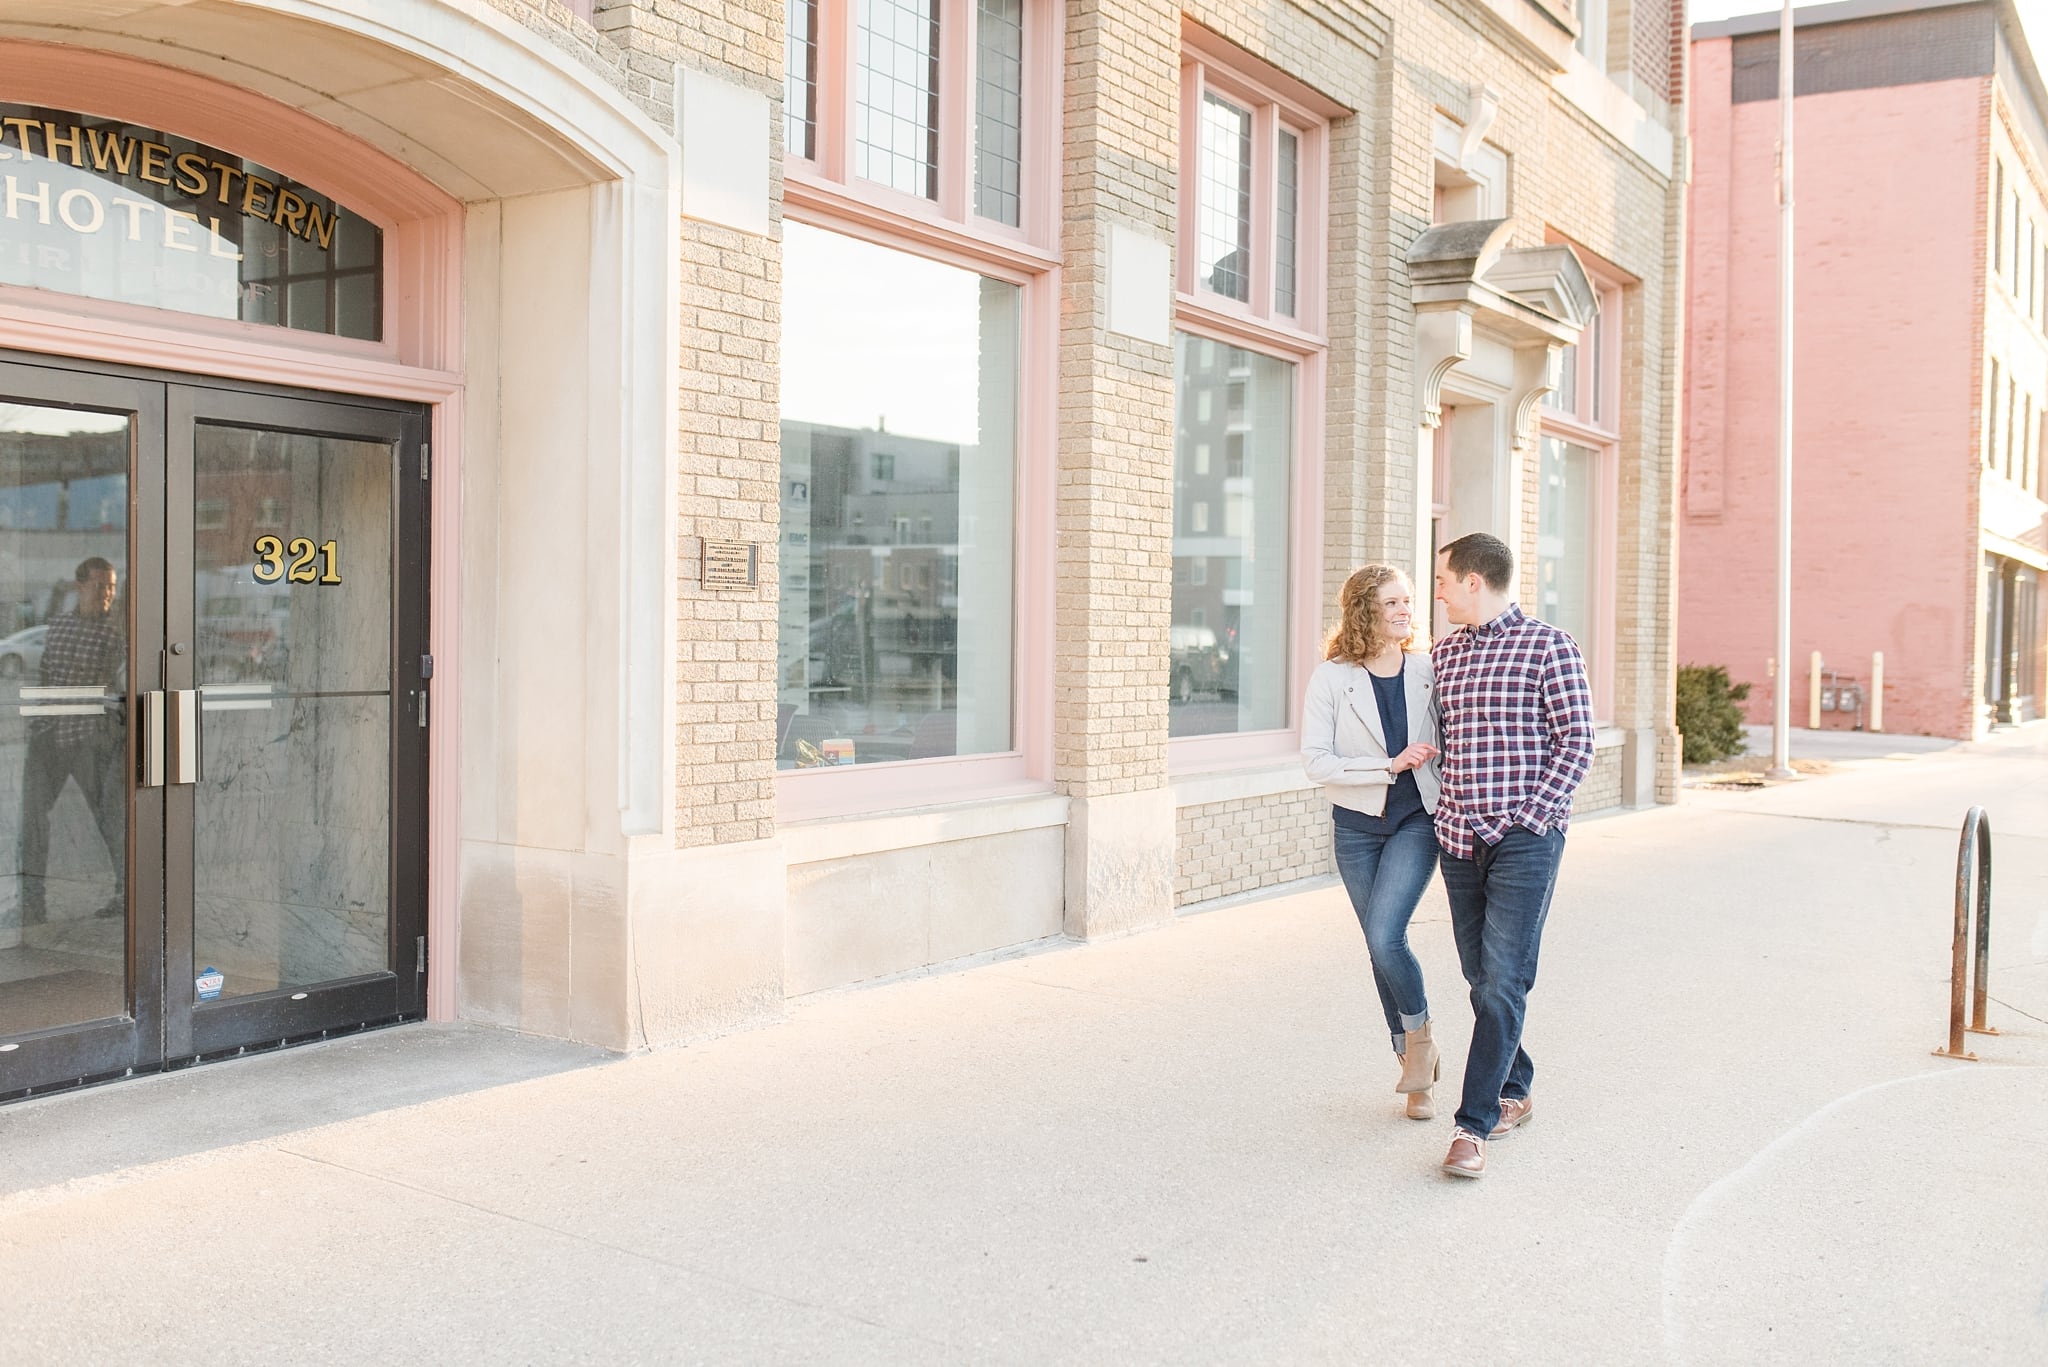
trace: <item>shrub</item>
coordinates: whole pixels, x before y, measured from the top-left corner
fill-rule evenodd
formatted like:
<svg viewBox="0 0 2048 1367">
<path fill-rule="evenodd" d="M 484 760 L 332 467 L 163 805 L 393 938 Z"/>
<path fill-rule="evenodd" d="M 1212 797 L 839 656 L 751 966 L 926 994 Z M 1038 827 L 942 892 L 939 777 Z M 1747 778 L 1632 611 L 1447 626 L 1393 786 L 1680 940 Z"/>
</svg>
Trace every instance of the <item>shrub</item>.
<svg viewBox="0 0 2048 1367">
<path fill-rule="evenodd" d="M 1676 724 L 1683 737 L 1683 761 L 1687 764 L 1707 763 L 1743 753 L 1747 748 L 1744 730 L 1744 711 L 1738 704 L 1749 696 L 1750 683 L 1731 684 L 1727 670 L 1721 666 L 1684 665 L 1678 670 L 1676 692 Z"/>
</svg>

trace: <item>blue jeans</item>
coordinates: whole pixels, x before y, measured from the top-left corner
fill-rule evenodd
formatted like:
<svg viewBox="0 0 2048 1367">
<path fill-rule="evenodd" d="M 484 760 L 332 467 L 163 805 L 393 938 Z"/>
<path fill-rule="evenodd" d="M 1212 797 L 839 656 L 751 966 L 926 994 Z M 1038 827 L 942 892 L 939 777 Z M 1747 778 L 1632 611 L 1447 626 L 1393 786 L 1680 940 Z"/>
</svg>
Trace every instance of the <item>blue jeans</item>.
<svg viewBox="0 0 2048 1367">
<path fill-rule="evenodd" d="M 1367 940 L 1373 975 L 1397 1055 L 1405 1052 L 1405 1032 L 1430 1020 L 1421 966 L 1409 946 L 1406 931 L 1440 854 L 1430 814 L 1421 811 L 1410 814 L 1391 834 L 1380 835 L 1337 826 L 1334 831 L 1335 861 Z"/>
<path fill-rule="evenodd" d="M 1443 856 L 1443 874 L 1462 971 L 1469 985 L 1474 1025 L 1456 1124 L 1484 1139 L 1499 1122 L 1501 1097 L 1526 1098 L 1533 1079 L 1533 1065 L 1521 1044 L 1526 1013 L 1526 998 L 1535 980 L 1541 938 L 1565 841 L 1562 830 L 1540 836 L 1517 825 L 1492 847 L 1479 842 L 1472 860 Z"/>
</svg>

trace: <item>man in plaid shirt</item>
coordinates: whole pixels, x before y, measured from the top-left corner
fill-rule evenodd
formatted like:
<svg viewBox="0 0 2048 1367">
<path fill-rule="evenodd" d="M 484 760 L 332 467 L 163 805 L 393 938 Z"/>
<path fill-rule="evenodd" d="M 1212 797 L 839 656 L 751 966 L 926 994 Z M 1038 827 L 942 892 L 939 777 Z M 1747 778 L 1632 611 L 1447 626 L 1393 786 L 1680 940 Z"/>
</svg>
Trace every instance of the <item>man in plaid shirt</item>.
<svg viewBox="0 0 2048 1367">
<path fill-rule="evenodd" d="M 1442 1168 L 1453 1176 L 1478 1177 L 1485 1172 L 1485 1140 L 1503 1136 L 1530 1117 L 1533 1065 L 1521 1045 L 1526 1007 L 1568 823 L 1572 796 L 1591 766 L 1594 732 L 1591 694 L 1581 652 L 1566 632 L 1524 614 L 1511 597 L 1513 554 L 1500 539 L 1477 532 L 1453 541 L 1438 554 L 1435 573 L 1436 597 L 1457 629 L 1432 649 L 1443 748 L 1442 789 L 1435 820 L 1454 934 L 1475 1017 L 1454 1136 Z"/>
<path fill-rule="evenodd" d="M 95 913 L 108 918 L 124 914 L 126 780 L 118 763 L 125 750 L 120 714 L 100 704 L 95 711 L 31 717 L 23 781 L 19 855 L 23 925 L 44 922 L 51 813 L 69 783 L 76 783 L 95 821 L 113 870 L 113 894 Z M 111 562 L 91 556 L 76 568 L 76 609 L 52 619 L 45 637 L 38 681 L 41 685 L 116 691 L 127 656 L 126 626 L 114 610 L 118 578 Z"/>
</svg>

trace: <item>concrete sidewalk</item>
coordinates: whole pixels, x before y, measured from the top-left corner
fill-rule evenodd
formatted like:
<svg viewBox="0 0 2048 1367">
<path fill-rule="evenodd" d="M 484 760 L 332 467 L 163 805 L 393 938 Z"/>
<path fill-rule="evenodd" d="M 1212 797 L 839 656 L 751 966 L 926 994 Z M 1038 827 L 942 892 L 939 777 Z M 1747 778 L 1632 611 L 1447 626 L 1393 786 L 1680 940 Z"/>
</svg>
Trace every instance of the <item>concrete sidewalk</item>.
<svg viewBox="0 0 2048 1367">
<path fill-rule="evenodd" d="M 0 1157 L 20 1178 L 0 1200 L 1 1362 L 1355 1363 L 1478 1360 L 1517 1363 L 2034 1363 L 2048 1360 L 2048 736 L 2023 733 L 1753 792 L 1689 793 L 1683 806 L 1580 823 L 1574 830 L 1531 1013 L 1537 1111 L 1474 1184 L 1439 1175 L 1469 1022 L 1439 890 L 1415 927 L 1447 1056 L 1441 1122 L 1404 1121 L 1356 923 L 1335 887 L 1184 918 L 1166 931 L 798 1002 L 785 1023 L 691 1048 L 604 1064 L 539 1042 L 428 1028 L 0 1109 Z M 1976 1065 L 1929 1057 L 1942 1038 L 1957 823 L 1970 803 L 1986 805 L 1997 837 L 1993 1037 Z M 477 1056 L 412 1083 L 434 1099 L 291 1129 L 323 1054 L 354 1048 Z M 203 1134 L 192 1127 L 190 1088 L 203 1084 L 217 1109 Z M 498 1084 L 462 1091 L 462 1073 L 489 1067 Z M 339 1068 L 372 1087 L 385 1068 Z"/>
</svg>

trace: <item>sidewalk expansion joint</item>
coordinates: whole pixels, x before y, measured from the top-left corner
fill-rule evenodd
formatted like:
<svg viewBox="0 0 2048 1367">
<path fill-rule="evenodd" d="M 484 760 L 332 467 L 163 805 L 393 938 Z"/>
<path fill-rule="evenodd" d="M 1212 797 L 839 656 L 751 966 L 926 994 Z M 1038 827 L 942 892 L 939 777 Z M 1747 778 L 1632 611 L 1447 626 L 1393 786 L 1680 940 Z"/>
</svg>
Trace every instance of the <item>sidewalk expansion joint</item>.
<svg viewBox="0 0 2048 1367">
<path fill-rule="evenodd" d="M 1989 1000 L 2013 1012 L 2036 1022 L 2048 1025 L 2048 1018 L 2043 1018 L 1999 998 L 1987 994 Z"/>
<path fill-rule="evenodd" d="M 991 972 L 990 976 L 999 977 L 1011 982 L 1053 990 L 1100 997 L 1133 1005 L 1157 1007 L 1168 1004 L 1160 1000 L 1106 991 L 1096 988 L 1044 981 L 1038 979 L 1011 974 Z"/>
</svg>

